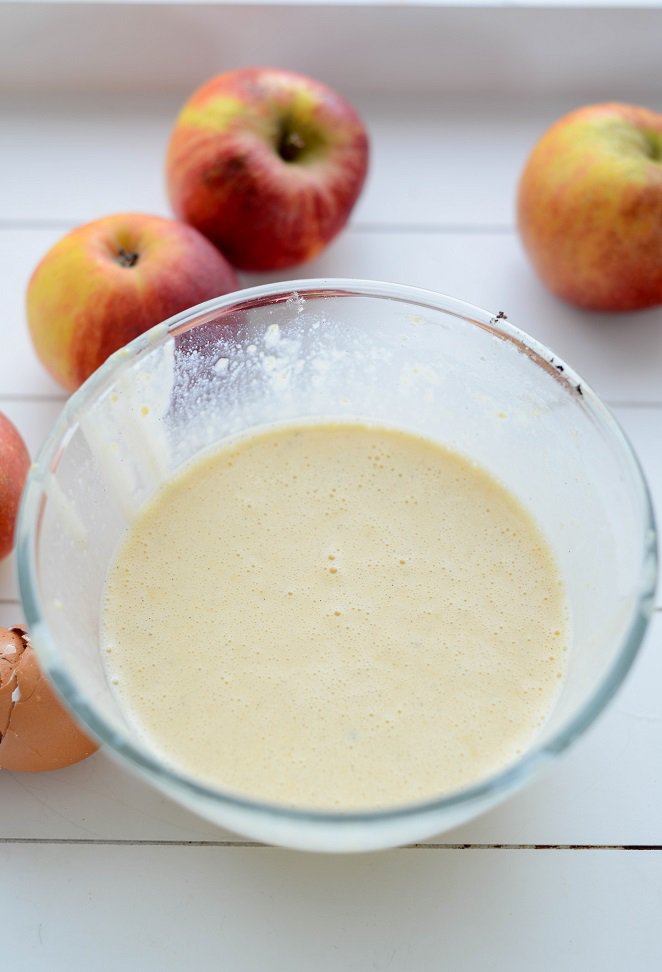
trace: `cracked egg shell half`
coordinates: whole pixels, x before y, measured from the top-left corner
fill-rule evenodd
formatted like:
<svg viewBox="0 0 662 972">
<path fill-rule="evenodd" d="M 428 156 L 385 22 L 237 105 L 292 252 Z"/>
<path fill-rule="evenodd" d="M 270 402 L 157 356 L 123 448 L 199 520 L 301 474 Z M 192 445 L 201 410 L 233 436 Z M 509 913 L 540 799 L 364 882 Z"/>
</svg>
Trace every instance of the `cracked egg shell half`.
<svg viewBox="0 0 662 972">
<path fill-rule="evenodd" d="M 8 629 L 0 628 L 0 767 L 14 772 L 34 772 L 54 770 L 74 764 L 95 752 L 99 746 L 84 734 L 61 704 L 38 665 L 25 630 L 19 627 Z"/>
</svg>

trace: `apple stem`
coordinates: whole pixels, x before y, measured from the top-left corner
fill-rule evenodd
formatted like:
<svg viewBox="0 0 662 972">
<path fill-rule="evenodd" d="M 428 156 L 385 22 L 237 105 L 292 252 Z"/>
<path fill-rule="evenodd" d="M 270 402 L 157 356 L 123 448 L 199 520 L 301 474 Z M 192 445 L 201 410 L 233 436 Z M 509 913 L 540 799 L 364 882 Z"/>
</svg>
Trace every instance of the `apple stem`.
<svg viewBox="0 0 662 972">
<path fill-rule="evenodd" d="M 284 161 L 289 162 L 293 161 L 299 156 L 306 146 L 304 139 L 297 131 L 286 131 L 282 135 L 278 147 L 278 151 L 280 156 Z"/>
<path fill-rule="evenodd" d="M 131 268 L 138 262 L 139 256 L 137 252 L 128 251 L 121 247 L 117 255 L 116 262 L 118 262 L 120 266 Z"/>
</svg>

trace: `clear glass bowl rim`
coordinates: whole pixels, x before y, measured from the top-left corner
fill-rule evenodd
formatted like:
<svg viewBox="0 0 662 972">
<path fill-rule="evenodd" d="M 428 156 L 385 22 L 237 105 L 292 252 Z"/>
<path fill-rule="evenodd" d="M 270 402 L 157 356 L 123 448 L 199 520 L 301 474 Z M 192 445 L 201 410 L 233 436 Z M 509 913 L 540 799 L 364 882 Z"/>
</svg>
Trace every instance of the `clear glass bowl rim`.
<svg viewBox="0 0 662 972">
<path fill-rule="evenodd" d="M 492 313 L 457 298 L 406 285 L 347 278 L 312 278 L 278 282 L 246 288 L 196 305 L 157 325 L 114 354 L 68 399 L 31 468 L 22 499 L 17 528 L 16 558 L 19 588 L 28 628 L 34 638 L 34 649 L 42 669 L 79 722 L 140 776 L 147 775 L 169 791 L 179 791 L 195 800 L 213 801 L 240 811 L 320 825 L 384 824 L 407 818 L 441 814 L 515 790 L 532 778 L 543 765 L 560 754 L 592 724 L 618 689 L 635 660 L 653 610 L 657 576 L 657 533 L 650 493 L 637 456 L 614 416 L 581 376 L 545 346 L 511 324 L 505 315 Z M 287 300 L 295 294 L 305 297 L 378 297 L 443 312 L 462 319 L 514 344 L 548 372 L 551 360 L 564 368 L 554 376 L 567 386 L 568 394 L 581 385 L 583 407 L 589 410 L 602 432 L 607 434 L 632 472 L 644 523 L 638 598 L 616 659 L 582 706 L 548 741 L 527 751 L 517 763 L 471 786 L 436 799 L 367 811 L 336 812 L 297 808 L 258 800 L 206 785 L 168 767 L 114 731 L 79 692 L 66 670 L 59 663 L 58 648 L 45 625 L 40 608 L 36 538 L 38 533 L 46 476 L 88 405 L 122 367 L 129 368 L 136 356 L 166 340 L 174 332 L 180 333 L 214 312 L 243 309 Z"/>
</svg>

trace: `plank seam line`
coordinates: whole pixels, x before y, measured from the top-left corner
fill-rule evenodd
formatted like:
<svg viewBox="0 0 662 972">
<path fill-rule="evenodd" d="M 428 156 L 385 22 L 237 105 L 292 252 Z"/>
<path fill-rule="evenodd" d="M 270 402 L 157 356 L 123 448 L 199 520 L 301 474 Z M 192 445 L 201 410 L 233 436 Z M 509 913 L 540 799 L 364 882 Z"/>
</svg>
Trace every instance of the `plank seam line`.
<svg viewBox="0 0 662 972">
<path fill-rule="evenodd" d="M 605 403 L 612 408 L 639 409 L 645 409 L 647 408 L 658 409 L 662 407 L 662 400 L 643 401 L 623 400 L 610 400 L 604 399 Z"/>
<path fill-rule="evenodd" d="M 0 845 L 23 845 L 27 844 L 60 846 L 64 845 L 101 846 L 192 847 L 271 848 L 271 845 L 249 840 L 159 840 L 84 838 L 38 838 L 2 837 L 0 841 Z M 403 850 L 457 850 L 556 851 L 626 851 L 643 852 L 662 851 L 662 845 L 656 844 L 546 844 L 524 843 L 416 843 L 394 849 Z"/>
<path fill-rule="evenodd" d="M 348 224 L 345 230 L 361 233 L 376 233 L 383 232 L 389 234 L 395 233 L 448 234 L 507 234 L 514 233 L 516 228 L 513 224 L 501 223 L 434 223 L 400 222 L 386 223 L 357 221 Z M 39 231 L 58 230 L 67 231 L 84 222 L 79 218 L 28 219 L 19 217 L 15 219 L 0 219 L 0 231 Z"/>
<path fill-rule="evenodd" d="M 530 844 L 522 843 L 467 843 L 456 844 L 434 843 L 421 843 L 409 845 L 403 849 L 443 849 L 466 850 L 537 850 L 548 851 L 552 850 L 573 851 L 637 851 L 641 852 L 654 851 L 662 851 L 662 845 L 649 844 L 550 844 L 534 843 Z"/>
<path fill-rule="evenodd" d="M 375 223 L 359 221 L 348 225 L 347 230 L 362 233 L 377 233 L 381 232 L 388 233 L 455 234 L 513 234 L 516 228 L 513 224 L 490 223 L 486 224 L 460 223 Z"/>
</svg>

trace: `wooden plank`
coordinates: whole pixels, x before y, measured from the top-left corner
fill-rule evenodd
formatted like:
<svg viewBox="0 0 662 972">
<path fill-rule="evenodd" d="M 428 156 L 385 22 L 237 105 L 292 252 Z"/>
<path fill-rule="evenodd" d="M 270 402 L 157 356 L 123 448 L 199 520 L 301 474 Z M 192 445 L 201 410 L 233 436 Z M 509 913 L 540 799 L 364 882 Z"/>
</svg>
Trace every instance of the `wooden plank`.
<svg viewBox="0 0 662 972">
<path fill-rule="evenodd" d="M 410 850 L 355 857 L 320 857 L 262 848 L 132 847 L 0 845 L 0 869 L 8 876 L 3 904 L 4 963 L 14 970 L 89 968 L 91 955 L 102 969 L 181 970 L 194 960 L 197 967 L 231 969 L 240 972 L 286 969 L 290 972 L 364 972 L 368 969 L 421 972 L 444 968 L 469 972 L 580 969 L 584 972 L 650 972 L 662 963 L 659 916 L 662 905 L 662 854 L 648 851 Z"/>
<path fill-rule="evenodd" d="M 501 226 L 513 224 L 516 184 L 530 149 L 547 127 L 575 104 L 566 97 L 542 97 L 533 102 L 514 96 L 461 96 L 427 92 L 413 96 L 360 94 L 354 99 L 368 129 L 372 149 L 369 179 L 352 217 L 356 224 L 408 227 Z M 3 223 L 45 221 L 81 223 L 114 212 L 133 211 L 169 214 L 164 178 L 165 151 L 172 126 L 189 88 L 167 93 L 87 94 L 69 91 L 59 94 L 15 95 L 3 105 L 3 179 L 0 188 L 0 212 Z M 651 92 L 650 104 L 655 105 L 656 93 Z"/>
<path fill-rule="evenodd" d="M 662 398 L 662 308 L 635 313 L 613 315 L 587 312 L 568 306 L 551 295 L 534 275 L 514 232 L 441 232 L 401 231 L 368 233 L 350 229 L 317 260 L 301 268 L 301 277 L 349 276 L 402 283 L 448 294 L 492 311 L 505 310 L 512 323 L 547 346 L 577 370 L 600 395 L 610 401 L 659 402 Z M 264 277 L 252 276 L 247 282 L 260 283 Z"/>
<path fill-rule="evenodd" d="M 420 0 L 406 4 L 385 0 L 327 2 L 318 0 L 231 0 L 206 4 L 154 0 L 150 3 L 69 3 L 4 3 L 0 8 L 0 90 L 122 91 L 131 100 L 140 92 L 163 89 L 186 91 L 218 72 L 244 65 L 279 65 L 322 78 L 343 91 L 422 94 L 437 91 L 440 104 L 459 92 L 486 95 L 497 92 L 528 100 L 546 93 L 562 93 L 569 104 L 619 97 L 630 101 L 654 83 L 659 67 L 659 11 L 656 0 L 588 0 L 579 6 L 575 0 L 532 0 L 516 6 L 500 0 Z"/>
</svg>

